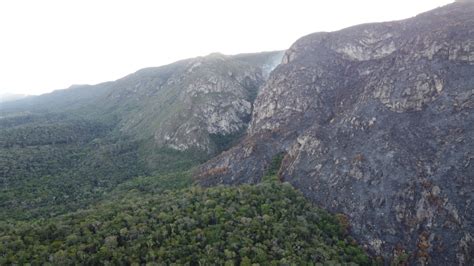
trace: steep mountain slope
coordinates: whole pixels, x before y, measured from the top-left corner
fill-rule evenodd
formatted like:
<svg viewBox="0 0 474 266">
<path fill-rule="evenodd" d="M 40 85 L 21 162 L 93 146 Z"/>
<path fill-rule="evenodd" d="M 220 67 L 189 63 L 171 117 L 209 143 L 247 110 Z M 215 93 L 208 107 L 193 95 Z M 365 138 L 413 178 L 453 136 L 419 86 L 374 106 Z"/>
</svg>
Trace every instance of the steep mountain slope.
<svg viewBox="0 0 474 266">
<path fill-rule="evenodd" d="M 243 56 L 243 55 L 232 57 L 219 54 L 212 54 L 208 56 L 179 62 L 165 68 L 153 69 L 145 69 L 119 80 L 104 101 L 106 106 L 113 110 L 119 108 L 127 108 L 127 112 L 123 114 L 119 127 L 121 132 L 142 139 L 153 138 L 156 145 L 167 146 L 177 150 L 197 149 L 212 154 L 219 150 L 215 138 L 235 135 L 245 130 L 250 119 L 252 105 L 259 87 L 264 83 L 263 68 L 273 61 L 275 56 L 281 60 L 282 52 Z M 244 59 L 252 59 L 256 57 L 253 61 Z"/>
<path fill-rule="evenodd" d="M 136 139 L 153 139 L 156 146 L 166 146 L 179 150 L 194 148 L 212 154 L 220 149 L 213 139 L 225 136 L 236 135 L 246 129 L 252 109 L 252 104 L 259 88 L 263 83 L 268 74 L 281 60 L 283 53 L 282 51 L 230 56 L 216 54 L 179 61 L 165 66 L 143 69 L 116 81 L 103 83 L 96 85 L 75 85 L 70 88 L 18 101 L 0 104 L 0 116 L 24 115 L 33 113 L 68 112 L 88 118 L 115 119 L 118 124 L 117 130 Z"/>
<path fill-rule="evenodd" d="M 195 179 L 203 185 L 250 183 L 257 183 L 273 158 L 281 153 L 285 154 L 279 174 L 280 178 L 291 183 L 317 204 L 334 212 L 344 213 L 350 221 L 354 235 L 376 254 L 389 258 L 408 252 L 411 260 L 438 265 L 454 264 L 473 265 L 473 229 L 474 171 L 474 111 L 474 5 L 471 1 L 445 6 L 404 21 L 360 25 L 336 32 L 311 34 L 298 40 L 286 53 L 282 64 L 275 69 L 257 97 L 248 136 L 235 147 L 200 167 Z"/>
<path fill-rule="evenodd" d="M 135 176 L 157 174 L 186 170 L 224 149 L 240 137 L 247 127 L 257 91 L 264 80 L 264 73 L 269 66 L 282 57 L 282 52 L 263 53 L 228 56 L 217 54 L 185 60 L 161 67 L 143 69 L 116 81 L 93 85 L 81 85 L 39 96 L 0 104 L 0 216 L 24 219 L 37 216 L 52 216 L 86 206 L 119 184 Z"/>
</svg>

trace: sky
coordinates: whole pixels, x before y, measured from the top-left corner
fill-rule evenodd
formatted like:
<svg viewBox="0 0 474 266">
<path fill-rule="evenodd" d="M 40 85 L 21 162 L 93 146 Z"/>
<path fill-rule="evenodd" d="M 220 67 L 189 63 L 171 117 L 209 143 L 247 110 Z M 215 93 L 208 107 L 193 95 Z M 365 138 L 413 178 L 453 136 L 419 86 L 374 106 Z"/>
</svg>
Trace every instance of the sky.
<svg viewBox="0 0 474 266">
<path fill-rule="evenodd" d="M 170 0 L 166 1 L 148 0 L 1 0 L 0 5 L 0 93 L 14 93 L 36 95 L 68 87 L 73 84 L 94 84 L 120 78 L 141 68 L 164 65 L 185 58 L 207 55 L 213 52 L 232 54 L 286 49 L 300 37 L 317 31 L 332 31 L 363 23 L 396 20 L 412 17 L 419 13 L 453 2 L 452 0 L 348 0 L 344 1 L 294 0 L 287 1 L 271 0 L 240 0 L 236 1 L 216 0 Z"/>
</svg>

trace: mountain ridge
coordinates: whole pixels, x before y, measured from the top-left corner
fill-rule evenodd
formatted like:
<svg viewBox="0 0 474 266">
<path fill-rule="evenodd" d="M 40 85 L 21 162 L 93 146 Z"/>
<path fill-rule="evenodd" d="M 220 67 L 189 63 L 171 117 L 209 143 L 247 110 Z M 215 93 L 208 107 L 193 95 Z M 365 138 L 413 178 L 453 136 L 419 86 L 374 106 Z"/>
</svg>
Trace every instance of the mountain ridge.
<svg viewBox="0 0 474 266">
<path fill-rule="evenodd" d="M 143 69 L 112 82 L 106 82 L 95 85 L 81 85 L 10 103 L 0 104 L 0 194 L 2 201 L 0 212 L 3 216 L 18 219 L 27 219 L 39 216 L 55 216 L 66 211 L 84 207 L 100 199 L 117 185 L 139 176 L 159 175 L 177 171 L 184 171 L 229 147 L 240 138 L 247 126 L 255 96 L 264 80 L 263 68 L 273 64 L 274 58 L 281 58 L 282 52 L 265 53 L 230 56 L 219 54 L 183 60 L 165 66 Z"/>
<path fill-rule="evenodd" d="M 281 60 L 282 51 L 248 54 L 226 55 L 218 53 L 178 61 L 164 66 L 144 68 L 115 81 L 104 82 L 96 85 L 76 85 L 69 88 L 22 100 L 0 105 L 0 113 L 19 113 L 23 111 L 48 112 L 67 111 L 86 116 L 94 115 L 99 116 L 115 116 L 118 120 L 118 130 L 125 134 L 141 139 L 154 138 L 157 145 L 163 145 L 182 150 L 192 147 L 204 150 L 210 154 L 215 153 L 217 149 L 206 134 L 220 134 L 224 135 L 235 134 L 245 128 L 258 87 L 262 84 L 269 71 Z M 192 113 L 204 114 L 183 128 L 184 133 L 202 123 L 207 124 L 208 129 L 198 133 L 188 144 L 178 131 L 177 126 L 172 124 L 174 120 L 182 124 L 185 117 L 192 118 Z M 189 108 L 199 108 L 199 110 L 183 110 L 184 104 Z M 170 115 L 181 116 L 181 118 L 171 118 Z M 214 115 L 210 120 L 206 117 Z M 170 136 L 171 132 L 178 135 Z M 154 132 L 157 128 L 161 132 Z"/>
<path fill-rule="evenodd" d="M 205 186 L 267 183 L 269 178 L 279 186 L 293 186 L 315 205 L 331 211 L 361 244 L 375 256 L 391 261 L 425 264 L 472 264 L 474 247 L 472 222 L 474 137 L 474 97 L 474 5 L 469 1 L 460 1 L 405 20 L 358 25 L 338 31 L 314 33 L 300 38 L 284 53 L 280 51 L 228 56 L 219 53 L 183 60 L 163 66 L 142 69 L 117 80 L 93 85 L 81 85 L 39 96 L 0 105 L 0 176 L 1 215 L 10 219 L 28 220 L 43 217 L 52 217 L 90 206 L 113 194 L 114 188 L 130 189 L 131 193 L 162 193 L 149 188 L 161 180 L 189 184 L 188 171 L 193 170 L 195 183 Z M 111 256 L 108 249 L 117 247 L 123 234 L 115 229 L 112 236 L 99 236 L 93 248 Z M 64 251 L 54 243 L 55 259 L 64 260 Z M 96 231 L 101 222 L 93 221 L 82 229 Z M 207 191 L 239 193 L 240 188 L 202 190 Z M 71 245 L 75 238 L 73 233 L 63 244 Z M 172 201 L 181 206 L 183 200 L 173 197 Z M 139 210 L 151 214 L 154 207 Z M 216 218 L 209 218 L 209 225 L 216 224 Z M 168 214 L 164 211 L 156 215 L 165 218 Z M 345 246 L 349 240 L 345 239 L 337 245 Z M 155 244 L 148 241 L 149 248 Z"/>
<path fill-rule="evenodd" d="M 404 250 L 412 252 L 409 261 L 421 263 L 446 264 L 457 263 L 469 265 L 472 260 L 472 211 L 470 205 L 473 186 L 469 177 L 474 171 L 469 163 L 473 144 L 472 87 L 474 83 L 473 20 L 474 5 L 470 3 L 454 3 L 402 21 L 365 24 L 329 33 L 314 33 L 301 38 L 287 50 L 281 63 L 272 73 L 257 97 L 247 136 L 235 147 L 212 159 L 195 172 L 195 180 L 203 185 L 257 183 L 275 156 L 285 153 L 279 175 L 281 180 L 289 182 L 320 206 L 345 215 L 351 224 L 354 235 L 376 255 L 392 258 Z"/>
</svg>

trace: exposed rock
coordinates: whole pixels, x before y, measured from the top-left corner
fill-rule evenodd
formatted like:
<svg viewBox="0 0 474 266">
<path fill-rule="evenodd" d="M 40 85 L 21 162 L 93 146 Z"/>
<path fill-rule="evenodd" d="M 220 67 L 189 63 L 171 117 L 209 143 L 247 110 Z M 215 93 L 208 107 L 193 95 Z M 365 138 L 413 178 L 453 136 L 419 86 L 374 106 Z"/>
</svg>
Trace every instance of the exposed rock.
<svg viewBox="0 0 474 266">
<path fill-rule="evenodd" d="M 143 69 L 118 80 L 94 85 L 74 85 L 67 89 L 10 103 L 0 104 L 0 114 L 25 111 L 70 111 L 84 115 L 95 115 L 113 117 L 118 121 L 117 131 L 136 140 L 150 141 L 155 148 L 166 147 L 182 151 L 192 149 L 206 152 L 207 156 L 215 154 L 221 148 L 215 143 L 214 138 L 230 138 L 241 135 L 246 130 L 251 117 L 253 103 L 260 87 L 270 72 L 282 58 L 283 51 L 244 54 L 229 56 L 216 53 L 207 56 L 183 60 L 165 66 Z"/>
<path fill-rule="evenodd" d="M 330 33 L 317 33 L 301 38 L 286 52 L 282 62 L 271 74 L 256 100 L 248 135 L 240 144 L 199 168 L 196 178 L 203 185 L 250 183 L 258 183 L 272 157 L 281 152 L 286 152 L 279 178 L 291 183 L 317 204 L 334 212 L 343 213 L 350 219 L 353 235 L 375 254 L 390 258 L 401 250 L 408 251 L 411 261 L 436 265 L 473 265 L 472 252 L 474 181 L 474 111 L 474 55 L 474 5 L 470 3 L 455 3 L 403 21 L 361 25 Z"/>
<path fill-rule="evenodd" d="M 263 83 L 265 78 L 263 73 L 276 58 L 281 58 L 283 52 L 268 52 L 268 53 L 228 56 L 216 53 L 207 56 L 182 61 L 163 67 L 142 70 L 116 82 L 115 87 L 107 98 L 110 106 L 125 105 L 136 110 L 121 121 L 121 132 L 145 139 L 153 136 L 156 146 L 166 146 L 181 151 L 192 149 L 204 151 L 209 155 L 214 153 L 218 150 L 210 135 L 223 137 L 237 134 L 246 130 L 252 111 L 252 105 L 259 88 Z"/>
</svg>

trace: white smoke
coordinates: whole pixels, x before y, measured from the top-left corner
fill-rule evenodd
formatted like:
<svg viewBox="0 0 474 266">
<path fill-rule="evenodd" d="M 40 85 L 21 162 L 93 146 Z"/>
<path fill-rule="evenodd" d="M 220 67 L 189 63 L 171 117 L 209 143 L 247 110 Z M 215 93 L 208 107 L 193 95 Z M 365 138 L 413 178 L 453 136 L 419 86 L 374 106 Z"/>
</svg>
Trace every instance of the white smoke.
<svg viewBox="0 0 474 266">
<path fill-rule="evenodd" d="M 284 55 L 285 51 L 281 51 L 272 57 L 262 68 L 264 77 L 267 78 L 273 69 L 274 69 L 281 63 L 283 55 Z"/>
</svg>

